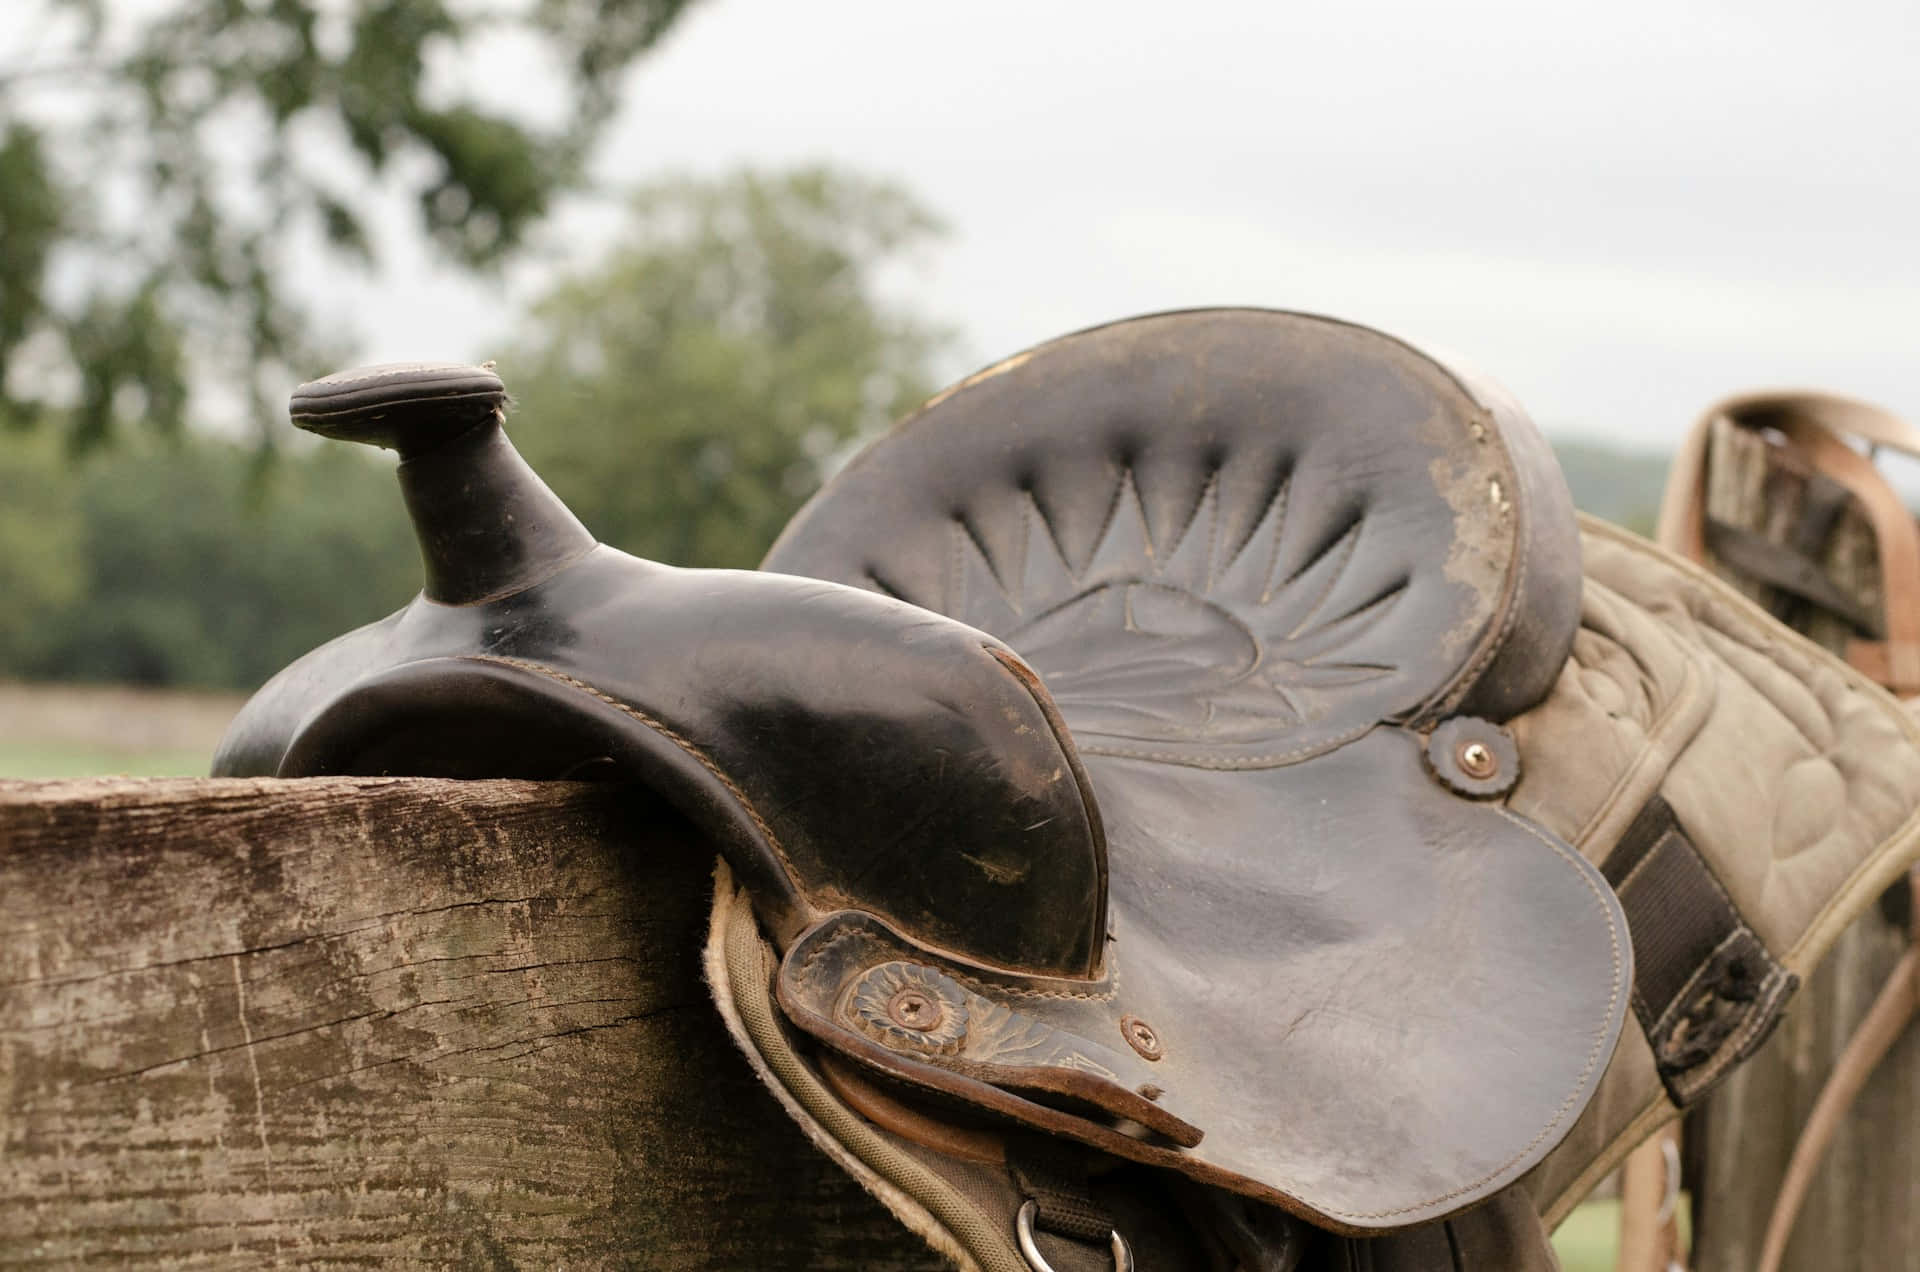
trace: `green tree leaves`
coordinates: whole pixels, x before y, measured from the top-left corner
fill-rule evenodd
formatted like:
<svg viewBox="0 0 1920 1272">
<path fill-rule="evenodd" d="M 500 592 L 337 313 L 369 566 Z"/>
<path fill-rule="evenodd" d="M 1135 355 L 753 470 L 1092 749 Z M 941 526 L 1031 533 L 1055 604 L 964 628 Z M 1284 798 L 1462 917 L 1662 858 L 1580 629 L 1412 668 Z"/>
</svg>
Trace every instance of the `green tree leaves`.
<svg viewBox="0 0 1920 1272">
<path fill-rule="evenodd" d="M 48 261 L 64 221 L 64 200 L 46 157 L 41 132 L 29 124 L 14 121 L 0 135 L 0 210 L 0 383 L 10 357 L 41 318 L 45 308 L 41 293 Z"/>
<path fill-rule="evenodd" d="M 288 380 L 316 369 L 312 325 L 281 283 L 291 251 L 302 244 L 362 267 L 378 263 L 369 210 L 383 193 L 411 192 L 420 230 L 454 263 L 489 268 L 516 249 L 559 191 L 580 180 L 589 146 L 609 116 L 620 74 L 664 33 L 691 0 L 170 0 L 117 13 L 93 0 L 22 0 L 28 18 L 52 34 L 26 62 L 0 66 L 0 419 L 31 420 L 57 405 L 79 450 L 104 440 L 133 420 L 170 430 L 185 413 L 184 385 L 202 377 L 236 388 L 264 427 L 278 414 L 277 394 Z M 557 117 L 539 125 L 513 112 L 519 93 L 462 94 L 450 75 L 473 41 L 518 32 L 559 67 Z M 29 343 L 37 352 L 29 367 L 13 357 Z"/>
<path fill-rule="evenodd" d="M 561 281 L 539 302 L 517 347 L 499 358 L 500 369 L 521 405 L 508 427 L 520 449 L 601 539 L 641 555 L 677 564 L 752 567 L 791 514 L 820 481 L 824 464 L 852 438 L 881 428 L 931 390 L 930 360 L 948 336 L 882 299 L 876 276 L 939 230 L 933 217 L 897 187 L 819 168 L 772 175 L 745 172 L 717 180 L 677 179 L 646 186 L 633 197 L 629 235 L 602 261 Z"/>
</svg>

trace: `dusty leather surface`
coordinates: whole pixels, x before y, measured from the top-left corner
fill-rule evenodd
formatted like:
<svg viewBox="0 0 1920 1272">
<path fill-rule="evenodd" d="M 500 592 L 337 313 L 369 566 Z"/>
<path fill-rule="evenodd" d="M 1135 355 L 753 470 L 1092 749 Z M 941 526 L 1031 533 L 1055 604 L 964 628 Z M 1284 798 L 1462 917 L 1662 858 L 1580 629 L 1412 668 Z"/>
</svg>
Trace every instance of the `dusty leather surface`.
<svg viewBox="0 0 1920 1272">
<path fill-rule="evenodd" d="M 1013 986 L 936 964 L 1007 1008 L 988 1044 L 945 1055 L 934 1041 L 878 1037 L 845 995 L 898 951 L 835 959 L 834 918 L 792 950 L 781 979 L 782 1006 L 824 1042 L 894 1074 L 1126 1156 L 1281 1204 L 1330 1227 L 1358 1232 L 1412 1225 L 1461 1208 L 1514 1180 L 1569 1129 L 1607 1062 L 1624 1005 L 1631 951 L 1610 891 L 1551 833 L 1444 789 L 1423 767 L 1420 739 L 1397 723 L 1430 720 L 1464 701 L 1527 706 L 1553 682 L 1572 634 L 1578 577 L 1570 507 L 1524 416 L 1472 396 L 1437 363 L 1378 333 L 1296 316 L 1231 311 L 1136 320 L 1057 341 L 976 376 L 872 446 L 801 513 L 765 564 L 893 593 L 1002 637 L 1040 672 L 1080 748 L 1108 829 L 1113 917 L 1109 984 Z M 1160 1108 L 1205 1133 L 1191 1148 L 1106 1130 L 1090 1119 L 1008 1099 L 1027 1051 L 1045 1047 L 1052 1069 L 1077 1038 L 1083 1066 L 1137 1089 L 1146 1067 L 1106 1059 L 1129 1018 L 1149 1021 L 1165 1050 L 1150 1066 Z"/>
</svg>

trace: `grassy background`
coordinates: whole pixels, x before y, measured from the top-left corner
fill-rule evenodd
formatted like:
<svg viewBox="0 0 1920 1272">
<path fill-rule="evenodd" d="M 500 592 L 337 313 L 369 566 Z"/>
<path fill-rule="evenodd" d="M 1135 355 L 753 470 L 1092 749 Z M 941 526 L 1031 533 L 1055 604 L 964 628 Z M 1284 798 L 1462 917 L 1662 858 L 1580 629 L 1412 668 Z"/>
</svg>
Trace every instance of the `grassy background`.
<svg viewBox="0 0 1920 1272">
<path fill-rule="evenodd" d="M 219 738 L 244 698 L 233 694 L 140 689 L 112 686 L 0 684 L 0 778 L 34 779 L 106 775 L 155 776 L 191 776 L 205 773 Z"/>
</svg>

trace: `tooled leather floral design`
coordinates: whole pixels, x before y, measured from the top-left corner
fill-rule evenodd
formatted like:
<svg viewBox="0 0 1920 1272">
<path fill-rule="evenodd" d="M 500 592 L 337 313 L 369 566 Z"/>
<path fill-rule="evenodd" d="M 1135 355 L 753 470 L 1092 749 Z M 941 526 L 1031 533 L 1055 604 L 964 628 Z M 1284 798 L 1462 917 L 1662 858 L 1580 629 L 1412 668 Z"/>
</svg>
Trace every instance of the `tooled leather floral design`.
<svg viewBox="0 0 1920 1272">
<path fill-rule="evenodd" d="M 955 981 L 928 966 L 897 960 L 869 969 L 853 986 L 845 1009 L 851 1022 L 865 1035 L 895 1050 L 916 1050 L 940 1056 L 958 1053 L 967 1033 L 969 1014 L 966 994 Z"/>
<path fill-rule="evenodd" d="M 1284 737 L 1326 715 L 1336 700 L 1392 682 L 1399 669 L 1378 629 L 1392 619 L 1404 582 L 1355 592 L 1342 586 L 1366 527 L 1360 517 L 1305 552 L 1287 545 L 1287 485 L 1276 487 L 1251 533 L 1236 544 L 1221 534 L 1218 482 L 1209 484 L 1189 520 L 1171 543 L 1154 544 L 1131 473 L 1123 474 L 1104 534 L 1084 565 L 1069 564 L 1043 510 L 1030 500 L 1026 546 L 1018 561 L 994 561 L 964 521 L 955 520 L 956 596 L 947 611 L 1006 640 L 1036 668 L 1074 730 L 1111 737 L 1196 743 L 1252 743 Z"/>
</svg>

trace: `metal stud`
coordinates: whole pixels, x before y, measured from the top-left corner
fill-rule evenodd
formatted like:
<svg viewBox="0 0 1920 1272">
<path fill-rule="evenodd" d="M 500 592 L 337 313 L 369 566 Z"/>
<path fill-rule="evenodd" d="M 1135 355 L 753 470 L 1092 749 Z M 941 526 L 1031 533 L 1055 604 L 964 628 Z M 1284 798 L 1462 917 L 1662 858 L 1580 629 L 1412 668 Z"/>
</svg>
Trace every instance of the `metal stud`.
<svg viewBox="0 0 1920 1272">
<path fill-rule="evenodd" d="M 1459 747 L 1457 754 L 1458 763 L 1465 772 L 1476 779 L 1486 780 L 1494 776 L 1498 768 L 1498 762 L 1491 750 L 1481 741 L 1468 741 Z"/>
<path fill-rule="evenodd" d="M 1164 1054 L 1164 1047 L 1155 1030 L 1144 1021 L 1132 1015 L 1126 1015 L 1120 1022 L 1121 1031 L 1129 1044 L 1139 1055 L 1150 1061 L 1158 1061 Z"/>
</svg>

